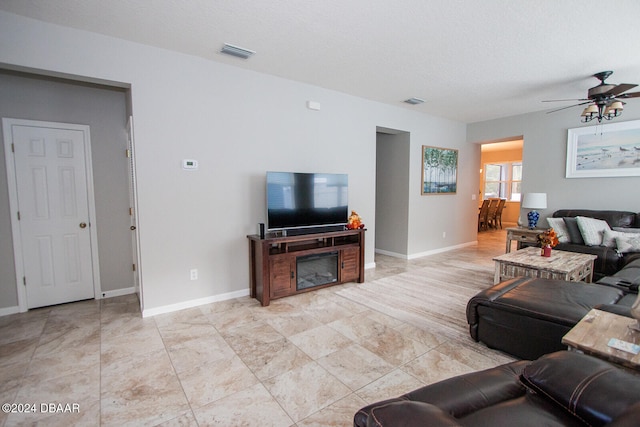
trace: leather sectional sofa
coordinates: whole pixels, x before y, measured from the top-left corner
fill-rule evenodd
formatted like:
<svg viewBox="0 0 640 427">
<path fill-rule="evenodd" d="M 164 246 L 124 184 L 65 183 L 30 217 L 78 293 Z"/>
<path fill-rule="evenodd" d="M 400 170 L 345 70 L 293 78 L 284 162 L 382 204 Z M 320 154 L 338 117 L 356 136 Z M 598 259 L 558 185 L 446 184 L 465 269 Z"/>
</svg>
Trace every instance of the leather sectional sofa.
<svg viewBox="0 0 640 427">
<path fill-rule="evenodd" d="M 619 254 L 615 248 L 597 245 L 593 246 L 586 246 L 577 232 L 578 236 L 569 243 L 561 243 L 556 246 L 555 249 L 573 252 L 593 254 L 598 256 L 594 263 L 594 278 L 597 280 L 604 276 L 608 276 L 614 274 L 629 262 L 630 258 L 640 257 L 640 254 L 635 253 L 627 254 Z M 556 210 L 552 215 L 552 218 L 574 218 L 578 216 L 593 218 L 606 221 L 612 229 L 616 228 L 621 229 L 633 228 L 640 229 L 640 213 L 624 211 L 602 210 L 568 209 Z M 571 236 L 576 233 L 570 233 Z"/>
<path fill-rule="evenodd" d="M 362 408 L 354 416 L 354 427 L 389 426 L 448 426 L 510 426 L 593 426 L 626 427 L 637 426 L 640 419 L 640 377 L 595 358 L 574 352 L 563 351 L 544 356 L 534 362 L 518 361 L 497 367 L 452 378 L 424 387 L 396 398 L 375 403 Z"/>
</svg>

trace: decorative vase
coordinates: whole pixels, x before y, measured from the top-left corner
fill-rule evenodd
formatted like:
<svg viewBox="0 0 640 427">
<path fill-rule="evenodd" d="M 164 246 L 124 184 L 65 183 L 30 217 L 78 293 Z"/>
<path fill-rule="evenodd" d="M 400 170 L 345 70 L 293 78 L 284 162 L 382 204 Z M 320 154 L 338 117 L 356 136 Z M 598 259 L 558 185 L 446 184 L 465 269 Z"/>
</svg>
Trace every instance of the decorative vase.
<svg viewBox="0 0 640 427">
<path fill-rule="evenodd" d="M 533 210 L 527 214 L 528 221 L 528 225 L 529 229 L 535 229 L 539 218 L 539 214 L 537 211 Z"/>
<path fill-rule="evenodd" d="M 550 257 L 552 249 L 551 246 L 547 245 L 547 246 L 542 247 L 541 254 L 541 256 L 546 257 Z"/>
</svg>

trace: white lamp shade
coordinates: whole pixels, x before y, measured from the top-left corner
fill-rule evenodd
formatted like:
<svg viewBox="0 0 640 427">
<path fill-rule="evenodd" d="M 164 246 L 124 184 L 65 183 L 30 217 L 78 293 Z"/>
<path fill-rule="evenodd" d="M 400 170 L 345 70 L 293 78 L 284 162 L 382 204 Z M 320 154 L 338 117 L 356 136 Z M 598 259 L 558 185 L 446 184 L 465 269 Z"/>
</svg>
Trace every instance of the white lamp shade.
<svg viewBox="0 0 640 427">
<path fill-rule="evenodd" d="M 546 193 L 525 193 L 523 199 L 521 208 L 532 209 L 547 209 L 547 197 Z"/>
</svg>

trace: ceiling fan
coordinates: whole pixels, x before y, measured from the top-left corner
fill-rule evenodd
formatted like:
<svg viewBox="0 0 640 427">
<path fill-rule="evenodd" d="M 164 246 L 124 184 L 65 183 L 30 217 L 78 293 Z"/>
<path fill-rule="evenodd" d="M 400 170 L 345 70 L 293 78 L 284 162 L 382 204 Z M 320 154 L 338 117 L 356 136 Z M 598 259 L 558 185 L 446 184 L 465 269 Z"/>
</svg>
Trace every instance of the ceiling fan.
<svg viewBox="0 0 640 427">
<path fill-rule="evenodd" d="M 592 75 L 600 81 L 600 84 L 589 89 L 587 98 L 578 99 L 546 100 L 542 102 L 575 101 L 582 101 L 576 104 L 550 111 L 547 113 L 552 113 L 558 111 L 577 106 L 590 104 L 583 110 L 581 117 L 581 121 L 586 123 L 596 118 L 601 123 L 603 119 L 610 120 L 621 115 L 625 103 L 621 99 L 633 98 L 640 97 L 640 92 L 623 93 L 637 86 L 637 84 L 609 84 L 604 82 L 614 71 L 604 71 Z"/>
</svg>

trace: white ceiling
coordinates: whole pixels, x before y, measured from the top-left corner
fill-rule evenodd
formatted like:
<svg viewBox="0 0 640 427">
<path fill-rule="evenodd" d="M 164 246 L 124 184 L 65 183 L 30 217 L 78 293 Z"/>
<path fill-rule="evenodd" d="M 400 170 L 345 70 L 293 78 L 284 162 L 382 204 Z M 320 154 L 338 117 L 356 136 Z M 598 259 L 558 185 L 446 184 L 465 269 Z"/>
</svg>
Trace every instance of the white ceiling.
<svg viewBox="0 0 640 427">
<path fill-rule="evenodd" d="M 599 82 L 590 75 L 603 70 L 615 70 L 608 83 L 640 83 L 640 4 L 638 0 L 401 0 L 155 0 L 0 0 L 0 9 L 41 20 L 199 56 L 245 68 L 323 87 L 369 99 L 468 123 L 570 105 L 566 103 L 541 103 L 543 99 L 584 98 L 588 89 Z M 251 59 L 243 60 L 220 54 L 219 50 L 224 42 L 257 51 Z M 401 101 L 414 96 L 427 100 L 423 105 L 409 106 Z M 577 117 L 582 108 L 575 107 Z"/>
</svg>

